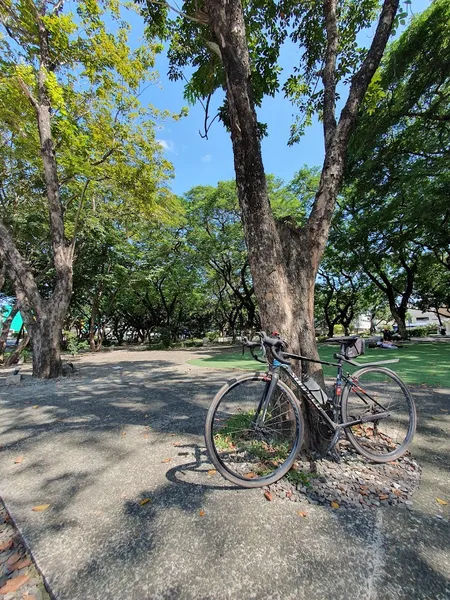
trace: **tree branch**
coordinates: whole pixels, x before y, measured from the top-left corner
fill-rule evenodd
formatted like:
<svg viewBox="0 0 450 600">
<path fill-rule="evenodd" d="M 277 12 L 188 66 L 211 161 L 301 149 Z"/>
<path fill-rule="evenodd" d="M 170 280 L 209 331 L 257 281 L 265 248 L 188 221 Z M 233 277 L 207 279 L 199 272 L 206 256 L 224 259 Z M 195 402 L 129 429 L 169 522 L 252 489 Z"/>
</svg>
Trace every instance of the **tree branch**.
<svg viewBox="0 0 450 600">
<path fill-rule="evenodd" d="M 22 79 L 22 78 L 18 76 L 17 78 L 19 85 L 37 114 L 38 114 L 38 103 L 30 91 L 28 87 Z"/>
<path fill-rule="evenodd" d="M 184 18 L 202 25 L 208 25 L 209 21 L 206 17 L 200 18 L 190 16 L 169 4 L 168 2 L 156 0 L 149 0 L 149 3 L 154 4 L 160 5 L 168 8 Z"/>
<path fill-rule="evenodd" d="M 353 77 L 347 101 L 342 111 L 337 128 L 337 137 L 339 142 L 346 144 L 352 129 L 356 121 L 359 109 L 369 84 L 379 65 L 390 36 L 393 24 L 399 5 L 399 0 L 384 0 L 377 28 L 370 47 L 366 57 L 357 73 Z"/>
<path fill-rule="evenodd" d="M 111 148 L 107 151 L 104 154 L 101 158 L 96 161 L 90 163 L 91 166 L 98 166 L 106 161 L 114 152 L 120 148 L 120 146 L 118 145 Z"/>
<path fill-rule="evenodd" d="M 213 94 L 209 94 L 206 101 L 206 104 L 204 104 L 200 101 L 202 105 L 205 112 L 204 125 L 204 132 L 203 134 L 200 130 L 199 133 L 201 138 L 204 139 L 208 139 L 208 136 L 209 130 L 215 121 L 219 116 L 218 112 L 212 120 L 211 120 L 209 124 L 208 125 L 209 113 L 209 106 L 212 95 Z"/>
<path fill-rule="evenodd" d="M 338 34 L 336 10 L 336 0 L 324 0 L 324 8 L 325 22 L 327 37 L 327 43 L 325 59 L 325 65 L 322 72 L 322 78 L 324 89 L 323 124 L 326 150 L 329 148 L 336 129 L 335 106 L 336 98 L 336 61 L 338 49 L 338 43 L 339 39 Z"/>
<path fill-rule="evenodd" d="M 73 238 L 69 250 L 69 260 L 73 260 L 75 248 L 77 231 L 79 219 L 81 211 L 88 185 L 89 185 L 90 181 L 91 180 L 87 179 L 83 188 L 75 219 L 74 224 Z"/>
<path fill-rule="evenodd" d="M 58 0 L 58 1 L 55 5 L 52 11 L 53 14 L 58 14 L 62 9 L 64 4 L 64 0 Z"/>
<path fill-rule="evenodd" d="M 15 289 L 16 295 L 22 306 L 27 309 L 31 304 L 38 314 L 42 311 L 43 303 L 34 278 L 29 267 L 17 248 L 8 230 L 0 220 L 0 257 L 6 264 L 7 271 Z"/>
<path fill-rule="evenodd" d="M 425 112 L 408 112 L 404 113 L 405 116 L 413 118 L 423 118 L 428 120 L 444 122 L 449 122 L 450 120 L 450 115 L 437 115 L 427 111 Z"/>
</svg>

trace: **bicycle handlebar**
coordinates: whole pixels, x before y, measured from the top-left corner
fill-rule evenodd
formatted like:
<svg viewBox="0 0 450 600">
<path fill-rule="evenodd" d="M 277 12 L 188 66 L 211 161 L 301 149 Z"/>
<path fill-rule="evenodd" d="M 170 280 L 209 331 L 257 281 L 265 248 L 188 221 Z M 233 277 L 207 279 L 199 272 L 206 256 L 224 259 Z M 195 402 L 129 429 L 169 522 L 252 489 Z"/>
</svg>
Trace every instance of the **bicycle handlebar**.
<svg viewBox="0 0 450 600">
<path fill-rule="evenodd" d="M 279 337 L 270 337 L 263 331 L 257 333 L 261 340 L 256 342 L 251 342 L 245 337 L 242 338 L 243 348 L 248 347 L 254 359 L 261 363 L 265 363 L 268 361 L 261 359 L 254 354 L 254 349 L 259 346 L 263 352 L 264 358 L 266 358 L 266 347 L 269 347 L 274 358 L 283 364 L 290 364 L 290 362 L 285 359 L 279 354 L 279 350 L 282 350 L 287 347 L 287 342 Z"/>
<path fill-rule="evenodd" d="M 268 336 L 263 330 L 256 333 L 260 337 L 260 341 L 250 341 L 245 337 L 242 338 L 243 348 L 248 347 L 252 355 L 255 360 L 264 364 L 268 363 L 266 351 L 266 348 L 270 348 L 271 353 L 274 359 L 280 363 L 286 365 L 290 365 L 291 361 L 283 356 L 285 350 L 287 346 L 287 342 L 281 338 Z M 333 357 L 354 366 L 362 368 L 368 366 L 374 366 L 398 362 L 399 359 L 390 359 L 381 361 L 366 363 L 359 363 L 347 358 L 342 353 L 336 353 Z M 254 351 L 257 346 L 261 348 L 264 360 L 255 355 Z M 287 354 L 289 357 L 304 360 L 312 360 L 305 357 Z M 323 364 L 333 364 L 314 360 L 311 362 L 323 362 Z"/>
<path fill-rule="evenodd" d="M 276 360 L 282 364 L 289 365 L 291 364 L 289 360 L 285 359 L 281 354 L 279 354 L 278 350 L 279 346 L 281 349 L 282 345 L 281 345 L 270 347 L 273 355 Z"/>
<path fill-rule="evenodd" d="M 243 337 L 242 340 L 243 347 L 243 351 L 242 353 L 244 354 L 245 347 L 248 347 L 253 358 L 258 362 L 265 364 L 267 363 L 265 349 L 263 346 L 262 341 L 250 341 L 245 337 Z M 254 350 L 258 347 L 262 348 L 264 359 L 259 358 L 256 354 L 255 356 Z"/>
</svg>

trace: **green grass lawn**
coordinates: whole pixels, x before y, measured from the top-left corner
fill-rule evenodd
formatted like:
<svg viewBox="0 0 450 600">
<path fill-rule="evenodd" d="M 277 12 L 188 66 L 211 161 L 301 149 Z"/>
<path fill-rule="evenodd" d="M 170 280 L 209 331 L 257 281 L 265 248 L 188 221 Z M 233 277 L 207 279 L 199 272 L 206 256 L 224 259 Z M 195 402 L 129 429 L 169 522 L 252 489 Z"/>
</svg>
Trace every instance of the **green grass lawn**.
<svg viewBox="0 0 450 600">
<path fill-rule="evenodd" d="M 398 358 L 400 362 L 385 366 L 393 369 L 406 383 L 417 385 L 424 384 L 432 387 L 436 386 L 450 388 L 450 343 L 421 343 L 407 343 L 404 347 L 394 350 L 366 349 L 366 354 L 357 360 L 362 364 L 368 362 Z M 204 367 L 251 370 L 265 370 L 264 364 L 256 363 L 247 350 L 244 357 L 239 350 L 225 350 L 207 358 L 190 360 L 191 364 Z M 333 354 L 337 351 L 337 346 L 328 344 L 319 344 L 319 351 L 321 359 L 327 361 L 333 361 Z M 333 377 L 336 371 L 331 367 L 325 367 L 324 372 L 326 377 Z M 349 365 L 349 371 L 352 372 L 356 369 Z"/>
</svg>

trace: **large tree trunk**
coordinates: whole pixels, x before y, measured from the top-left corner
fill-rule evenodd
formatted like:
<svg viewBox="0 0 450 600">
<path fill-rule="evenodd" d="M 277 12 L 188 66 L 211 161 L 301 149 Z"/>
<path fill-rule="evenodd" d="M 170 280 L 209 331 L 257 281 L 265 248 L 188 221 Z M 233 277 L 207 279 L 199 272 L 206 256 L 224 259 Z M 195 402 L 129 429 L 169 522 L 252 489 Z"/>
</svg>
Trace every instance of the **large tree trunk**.
<svg viewBox="0 0 450 600">
<path fill-rule="evenodd" d="M 211 28 L 219 47 L 226 75 L 227 85 L 227 97 L 237 185 L 251 270 L 263 328 L 268 332 L 277 331 L 289 340 L 291 351 L 300 351 L 317 359 L 313 318 L 313 292 L 315 269 L 310 264 L 305 265 L 308 249 L 303 247 L 306 240 L 296 230 L 280 224 L 283 244 L 270 208 L 251 83 L 249 58 L 241 2 L 236 0 L 225 3 L 212 0 L 207 2 Z M 320 376 L 319 370 L 316 366 L 311 368 Z"/>
<path fill-rule="evenodd" d="M 45 318 L 41 318 L 33 328 L 32 335 L 33 363 L 33 375 L 40 378 L 53 378 L 58 377 L 61 373 L 61 340 L 62 322 L 56 322 L 50 315 Z"/>
<path fill-rule="evenodd" d="M 403 340 L 407 338 L 406 317 L 406 310 L 403 310 L 402 307 L 398 307 L 394 305 L 395 306 L 391 306 L 391 312 L 394 319 L 398 327 L 398 332 L 401 336 Z"/>
<path fill-rule="evenodd" d="M 335 74 L 338 39 L 336 0 L 324 0 L 324 12 L 328 41 L 322 78 L 325 90 L 324 111 L 324 131 L 326 154 L 319 187 L 307 225 L 302 229 L 297 229 L 285 223 L 277 225 L 271 211 L 268 195 L 252 88 L 250 62 L 241 0 L 206 0 L 205 6 L 214 42 L 208 46 L 222 59 L 226 80 L 226 93 L 237 186 L 250 265 L 263 328 L 270 333 L 275 330 L 288 339 L 291 351 L 303 354 L 313 359 L 318 359 L 314 327 L 314 282 L 327 238 L 336 198 L 343 175 L 344 159 L 349 139 L 362 99 L 379 63 L 389 36 L 399 0 L 385 0 L 373 44 L 361 68 L 353 79 L 349 96 L 337 125 L 335 117 L 336 80 Z M 321 365 L 306 363 L 302 366 L 324 386 Z M 308 444 L 314 446 L 314 425 L 307 413 L 309 437 Z"/>
</svg>

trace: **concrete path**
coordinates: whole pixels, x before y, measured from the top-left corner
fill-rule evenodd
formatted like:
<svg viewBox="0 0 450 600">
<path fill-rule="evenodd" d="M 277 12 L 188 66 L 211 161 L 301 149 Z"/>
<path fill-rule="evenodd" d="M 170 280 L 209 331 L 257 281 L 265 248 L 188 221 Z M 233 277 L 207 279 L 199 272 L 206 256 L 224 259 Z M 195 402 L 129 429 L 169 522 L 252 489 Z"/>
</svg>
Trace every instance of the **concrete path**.
<svg viewBox="0 0 450 600">
<path fill-rule="evenodd" d="M 188 365 L 186 361 L 200 353 L 176 351 L 170 352 L 113 352 L 83 358 L 79 376 L 64 380 L 6 388 L 0 380 L 0 495 L 13 516 L 57 600 L 164 600 L 280 599 L 284 600 L 423 599 L 444 600 L 450 598 L 450 505 L 438 505 L 436 496 L 450 501 L 450 390 L 413 389 L 419 415 L 419 429 L 412 451 L 423 467 L 423 479 L 411 510 L 401 506 L 359 511 L 332 510 L 308 504 L 306 519 L 297 515 L 298 505 L 280 500 L 266 501 L 261 490 L 241 490 L 228 485 L 218 474 L 209 476 L 202 435 L 205 415 L 213 394 L 231 373 Z M 33 505 L 51 504 L 45 512 L 32 512 Z M 20 465 L 14 462 L 19 455 L 24 457 Z"/>
</svg>

